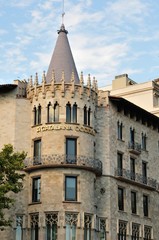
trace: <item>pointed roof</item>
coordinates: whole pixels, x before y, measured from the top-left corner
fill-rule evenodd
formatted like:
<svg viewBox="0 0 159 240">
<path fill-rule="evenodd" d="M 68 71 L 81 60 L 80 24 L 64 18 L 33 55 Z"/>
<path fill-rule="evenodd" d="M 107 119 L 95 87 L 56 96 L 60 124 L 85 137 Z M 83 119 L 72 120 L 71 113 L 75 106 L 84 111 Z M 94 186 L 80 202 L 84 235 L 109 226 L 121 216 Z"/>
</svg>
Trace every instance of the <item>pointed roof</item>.
<svg viewBox="0 0 159 240">
<path fill-rule="evenodd" d="M 47 73 L 46 77 L 46 81 L 47 83 L 51 82 L 52 77 L 52 73 L 54 70 L 55 76 L 55 81 L 57 82 L 61 82 L 62 74 L 64 71 L 64 78 L 66 83 L 67 83 L 71 82 L 72 72 L 74 73 L 74 79 L 75 83 L 79 83 L 79 78 L 75 64 L 71 50 L 68 40 L 67 35 L 67 29 L 66 31 L 63 23 L 59 31 L 58 32 L 58 38 L 56 44 L 51 60 Z"/>
</svg>

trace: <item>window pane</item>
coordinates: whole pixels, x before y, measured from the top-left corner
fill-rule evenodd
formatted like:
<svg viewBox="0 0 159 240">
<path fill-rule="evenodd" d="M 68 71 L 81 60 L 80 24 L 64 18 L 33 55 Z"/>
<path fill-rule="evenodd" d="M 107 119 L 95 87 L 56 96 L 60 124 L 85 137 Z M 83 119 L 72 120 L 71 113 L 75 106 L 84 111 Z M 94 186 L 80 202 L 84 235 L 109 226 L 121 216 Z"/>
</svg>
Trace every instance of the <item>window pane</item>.
<svg viewBox="0 0 159 240">
<path fill-rule="evenodd" d="M 124 210 L 124 190 L 122 188 L 118 188 L 118 206 L 119 210 Z"/>
<path fill-rule="evenodd" d="M 131 207 L 132 213 L 136 214 L 136 192 L 131 192 Z"/>
<path fill-rule="evenodd" d="M 73 106 L 73 123 L 77 123 L 77 105 L 75 103 Z"/>
<path fill-rule="evenodd" d="M 40 178 L 33 178 L 33 185 L 32 196 L 32 200 L 33 202 L 37 202 L 40 201 Z"/>
<path fill-rule="evenodd" d="M 41 158 L 41 140 L 37 140 L 35 141 L 34 142 L 34 164 L 38 163 L 37 164 L 40 162 Z"/>
<path fill-rule="evenodd" d="M 66 106 L 66 122 L 69 122 L 70 124 L 71 120 L 71 105 L 68 103 Z"/>
<path fill-rule="evenodd" d="M 67 162 L 70 163 L 74 163 L 76 160 L 76 139 L 67 138 L 66 141 L 66 152 Z"/>
<path fill-rule="evenodd" d="M 76 197 L 77 193 L 76 189 L 77 179 L 76 177 L 66 177 L 65 181 L 66 180 L 65 198 L 65 200 L 76 201 Z"/>
</svg>

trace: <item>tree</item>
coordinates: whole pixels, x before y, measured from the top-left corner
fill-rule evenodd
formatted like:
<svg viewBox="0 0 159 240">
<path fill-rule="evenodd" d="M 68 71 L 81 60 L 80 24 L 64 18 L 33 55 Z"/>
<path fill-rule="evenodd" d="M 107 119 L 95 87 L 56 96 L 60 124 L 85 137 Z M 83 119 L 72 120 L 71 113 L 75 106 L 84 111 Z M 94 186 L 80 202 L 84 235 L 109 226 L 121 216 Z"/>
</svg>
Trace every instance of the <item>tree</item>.
<svg viewBox="0 0 159 240">
<path fill-rule="evenodd" d="M 11 224 L 11 220 L 5 218 L 4 210 L 6 209 L 10 209 L 14 202 L 14 198 L 12 197 L 11 196 L 10 192 L 16 193 L 20 192 L 22 190 L 23 186 L 23 182 L 24 174 L 23 175 L 21 171 L 24 167 L 23 162 L 26 156 L 26 152 L 14 152 L 13 150 L 13 146 L 10 144 L 6 145 L 4 145 L 4 147 L 0 153 L 0 227 L 5 226 L 10 226 Z"/>
</svg>

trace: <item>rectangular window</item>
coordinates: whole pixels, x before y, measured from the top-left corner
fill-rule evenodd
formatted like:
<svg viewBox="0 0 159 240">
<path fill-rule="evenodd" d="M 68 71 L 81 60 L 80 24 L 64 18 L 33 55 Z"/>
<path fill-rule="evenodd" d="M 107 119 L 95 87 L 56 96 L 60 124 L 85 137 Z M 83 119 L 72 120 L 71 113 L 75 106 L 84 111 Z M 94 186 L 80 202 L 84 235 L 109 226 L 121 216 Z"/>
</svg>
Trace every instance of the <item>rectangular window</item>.
<svg viewBox="0 0 159 240">
<path fill-rule="evenodd" d="M 66 159 L 67 163 L 76 163 L 76 153 L 77 139 L 75 138 L 66 138 Z"/>
<path fill-rule="evenodd" d="M 135 240 L 139 240 L 140 238 L 139 239 L 140 233 L 140 225 L 135 223 L 132 223 L 132 238 L 130 239 Z"/>
<path fill-rule="evenodd" d="M 143 195 L 143 212 L 144 216 L 148 217 L 148 196 L 147 195 Z"/>
<path fill-rule="evenodd" d="M 151 227 L 147 226 L 144 226 L 144 240 L 151 240 Z"/>
<path fill-rule="evenodd" d="M 32 214 L 31 217 L 31 240 L 39 240 L 39 215 L 37 214 Z"/>
<path fill-rule="evenodd" d="M 91 231 L 92 217 L 89 215 L 85 215 L 84 220 L 84 240 L 91 240 Z"/>
<path fill-rule="evenodd" d="M 124 211 L 124 189 L 119 187 L 118 190 L 118 209 L 122 211 Z"/>
<path fill-rule="evenodd" d="M 37 139 L 39 140 L 35 140 L 34 143 L 34 163 L 35 165 L 41 163 L 41 139 Z"/>
<path fill-rule="evenodd" d="M 135 141 L 135 130 L 131 128 L 130 129 L 130 143 L 133 145 Z"/>
<path fill-rule="evenodd" d="M 53 212 L 49 213 L 46 213 L 45 221 L 46 223 L 46 240 L 57 240 L 57 228 L 58 218 L 58 214 Z"/>
<path fill-rule="evenodd" d="M 135 159 L 131 157 L 130 160 L 130 176 L 131 180 L 135 180 Z"/>
<path fill-rule="evenodd" d="M 142 164 L 142 179 L 144 184 L 147 184 L 147 163 L 143 161 Z"/>
<path fill-rule="evenodd" d="M 16 240 L 23 240 L 23 216 L 19 215 L 17 215 L 16 218 Z"/>
<path fill-rule="evenodd" d="M 146 145 L 147 139 L 146 134 L 142 133 L 142 140 L 141 147 L 142 145 L 142 150 L 146 150 Z"/>
<path fill-rule="evenodd" d="M 37 178 L 33 178 L 32 181 L 32 202 L 40 202 L 40 188 L 41 178 L 39 177 L 35 177 Z"/>
<path fill-rule="evenodd" d="M 65 201 L 77 201 L 77 177 L 73 176 L 66 176 L 65 179 Z"/>
<path fill-rule="evenodd" d="M 119 140 L 122 140 L 122 132 L 123 124 L 118 121 L 117 124 L 117 136 Z"/>
<path fill-rule="evenodd" d="M 122 176 L 123 174 L 123 154 L 118 152 L 117 155 L 117 166 L 118 172 L 118 176 Z"/>
<path fill-rule="evenodd" d="M 119 221 L 119 227 L 118 240 L 126 240 L 127 230 L 127 223 L 123 221 Z"/>
<path fill-rule="evenodd" d="M 135 214 L 137 213 L 136 202 L 136 192 L 133 192 L 132 190 L 131 195 L 131 211 L 134 215 Z"/>
</svg>

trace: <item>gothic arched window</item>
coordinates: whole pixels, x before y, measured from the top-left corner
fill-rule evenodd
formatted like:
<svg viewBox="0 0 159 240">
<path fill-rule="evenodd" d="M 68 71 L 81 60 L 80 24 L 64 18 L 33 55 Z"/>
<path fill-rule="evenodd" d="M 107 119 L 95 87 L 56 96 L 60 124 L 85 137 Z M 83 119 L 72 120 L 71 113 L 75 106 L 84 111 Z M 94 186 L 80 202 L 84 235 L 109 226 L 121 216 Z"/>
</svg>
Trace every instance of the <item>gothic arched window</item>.
<svg viewBox="0 0 159 240">
<path fill-rule="evenodd" d="M 73 120 L 72 118 L 73 123 L 77 123 L 77 105 L 78 104 L 74 103 L 73 108 Z"/>
<path fill-rule="evenodd" d="M 69 123 L 71 122 L 71 104 L 68 102 L 66 105 L 66 122 Z"/>
</svg>

